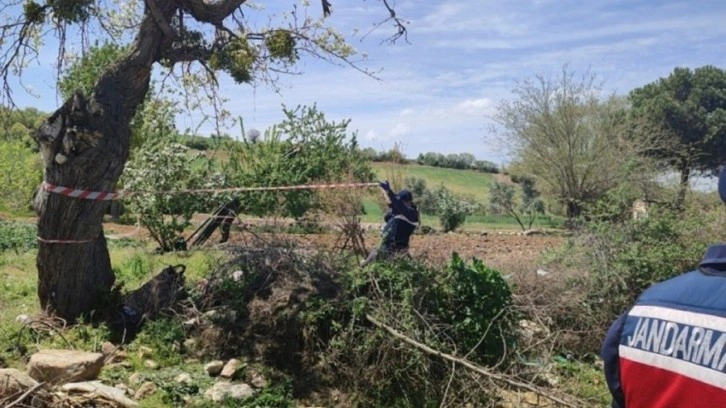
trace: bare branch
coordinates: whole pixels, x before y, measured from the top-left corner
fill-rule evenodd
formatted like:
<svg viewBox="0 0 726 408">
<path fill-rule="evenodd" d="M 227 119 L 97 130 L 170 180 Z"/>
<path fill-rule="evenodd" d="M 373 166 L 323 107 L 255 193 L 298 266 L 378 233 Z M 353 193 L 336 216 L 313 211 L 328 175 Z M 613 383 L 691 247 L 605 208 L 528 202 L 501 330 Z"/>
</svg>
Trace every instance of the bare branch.
<svg viewBox="0 0 726 408">
<path fill-rule="evenodd" d="M 372 29 L 361 38 L 363 39 L 379 28 L 384 24 L 393 20 L 396 33 L 386 39 L 382 43 L 394 44 L 398 39 L 403 38 L 406 43 L 409 43 L 407 34 L 408 34 L 406 26 L 409 22 L 398 17 L 393 7 L 389 5 L 388 0 L 382 0 L 389 13 L 389 17 L 386 19 L 374 25 Z"/>
<path fill-rule="evenodd" d="M 589 405 L 582 401 L 575 401 L 571 402 L 563 399 L 540 387 L 517 380 L 504 375 L 492 372 L 469 361 L 437 350 L 430 347 L 406 336 L 395 329 L 378 321 L 370 315 L 366 315 L 367 320 L 376 326 L 385 330 L 394 337 L 407 343 L 427 353 L 461 365 L 496 382 L 502 382 L 519 389 L 524 389 L 558 403 L 566 407 L 574 408 Z"/>
</svg>

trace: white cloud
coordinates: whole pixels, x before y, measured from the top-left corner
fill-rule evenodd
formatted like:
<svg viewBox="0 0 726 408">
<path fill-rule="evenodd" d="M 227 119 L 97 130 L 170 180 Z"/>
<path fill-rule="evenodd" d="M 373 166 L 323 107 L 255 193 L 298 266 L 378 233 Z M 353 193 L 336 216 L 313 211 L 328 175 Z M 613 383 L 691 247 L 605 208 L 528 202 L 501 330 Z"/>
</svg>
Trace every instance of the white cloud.
<svg viewBox="0 0 726 408">
<path fill-rule="evenodd" d="M 487 98 L 480 98 L 476 99 L 469 99 L 464 101 L 460 103 L 455 107 L 455 111 L 463 113 L 467 115 L 482 115 L 491 113 L 493 107 L 493 103 L 491 99 Z"/>
<path fill-rule="evenodd" d="M 371 130 L 370 130 L 365 133 L 365 139 L 369 141 L 373 141 L 378 139 L 378 136 L 375 131 Z"/>
<path fill-rule="evenodd" d="M 396 138 L 408 135 L 411 131 L 411 127 L 409 125 L 402 123 L 397 123 L 394 127 L 390 129 L 389 133 L 391 137 Z"/>
</svg>

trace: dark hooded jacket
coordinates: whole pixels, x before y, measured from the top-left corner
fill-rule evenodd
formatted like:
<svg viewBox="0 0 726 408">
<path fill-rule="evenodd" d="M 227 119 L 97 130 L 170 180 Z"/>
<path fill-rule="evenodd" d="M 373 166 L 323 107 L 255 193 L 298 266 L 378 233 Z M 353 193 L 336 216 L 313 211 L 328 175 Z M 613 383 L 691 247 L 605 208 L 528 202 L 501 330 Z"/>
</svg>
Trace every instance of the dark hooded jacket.
<svg viewBox="0 0 726 408">
<path fill-rule="evenodd" d="M 412 200 L 412 196 L 410 192 L 403 190 L 396 194 L 389 190 L 387 194 L 390 200 L 389 209 L 384 218 L 386 224 L 383 231 L 383 239 L 381 247 L 385 252 L 390 253 L 402 252 L 408 249 L 410 238 L 416 228 L 419 224 L 419 213 L 417 207 L 412 202 L 409 206 L 403 202 Z"/>
</svg>

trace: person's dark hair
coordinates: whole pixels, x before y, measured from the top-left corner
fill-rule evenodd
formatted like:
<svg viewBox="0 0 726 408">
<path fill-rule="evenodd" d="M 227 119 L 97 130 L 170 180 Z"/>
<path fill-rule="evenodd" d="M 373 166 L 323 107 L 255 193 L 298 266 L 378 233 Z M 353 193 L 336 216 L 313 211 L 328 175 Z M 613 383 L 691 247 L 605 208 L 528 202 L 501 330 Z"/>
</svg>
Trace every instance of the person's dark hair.
<svg viewBox="0 0 726 408">
<path fill-rule="evenodd" d="M 397 195 L 400 200 L 405 201 L 412 201 L 413 199 L 412 194 L 410 191 L 403 189 L 405 190 L 401 190 Z"/>
</svg>

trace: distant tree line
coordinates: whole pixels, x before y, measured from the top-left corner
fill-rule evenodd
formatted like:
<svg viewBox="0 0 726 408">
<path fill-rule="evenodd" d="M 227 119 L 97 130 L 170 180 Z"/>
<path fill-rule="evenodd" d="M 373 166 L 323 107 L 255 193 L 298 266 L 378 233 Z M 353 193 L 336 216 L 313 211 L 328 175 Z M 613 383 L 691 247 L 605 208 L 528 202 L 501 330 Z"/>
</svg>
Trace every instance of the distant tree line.
<svg viewBox="0 0 726 408">
<path fill-rule="evenodd" d="M 479 160 L 473 155 L 469 153 L 451 154 L 444 154 L 432 152 L 419 154 L 416 160 L 418 164 L 438 167 L 458 169 L 467 169 L 496 174 L 500 172 L 497 165 L 491 162 L 484 160 Z"/>
</svg>

